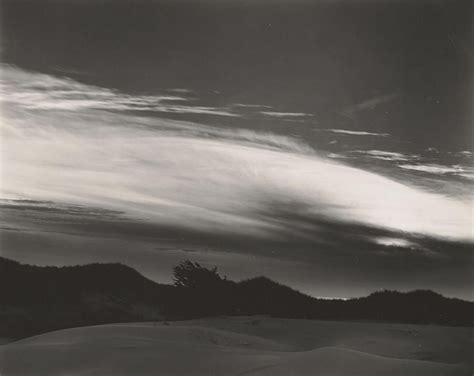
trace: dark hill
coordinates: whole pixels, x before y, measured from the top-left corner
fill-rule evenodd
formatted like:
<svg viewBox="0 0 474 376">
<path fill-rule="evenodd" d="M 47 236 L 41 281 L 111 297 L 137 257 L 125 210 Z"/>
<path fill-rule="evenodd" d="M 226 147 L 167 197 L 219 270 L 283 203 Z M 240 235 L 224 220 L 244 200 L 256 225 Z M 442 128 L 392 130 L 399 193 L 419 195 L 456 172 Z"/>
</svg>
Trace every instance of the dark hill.
<svg viewBox="0 0 474 376">
<path fill-rule="evenodd" d="M 393 291 L 380 291 L 363 298 L 344 300 L 330 300 L 316 299 L 264 277 L 259 277 L 237 282 L 230 281 L 221 277 L 213 270 L 215 277 L 205 284 L 189 286 L 178 286 L 158 284 L 144 277 L 133 269 L 122 264 L 92 264 L 79 266 L 43 267 L 21 264 L 15 261 L 0 257 L 0 337 L 20 337 L 63 328 L 116 322 L 195 318 L 213 315 L 247 315 L 264 314 L 276 317 L 317 319 L 385 321 L 410 323 L 472 326 L 474 322 L 474 303 L 445 297 L 429 290 L 420 290 L 404 293 Z"/>
<path fill-rule="evenodd" d="M 236 295 L 240 300 L 237 308 L 243 314 L 270 314 L 274 316 L 289 317 L 294 317 L 295 315 L 301 315 L 305 317 L 311 312 L 316 299 L 304 294 L 289 287 L 278 283 L 271 280 L 266 277 L 261 276 L 239 282 L 236 287 L 237 292 Z"/>
<path fill-rule="evenodd" d="M 346 302 L 346 306 L 353 317 L 365 319 L 388 321 L 396 321 L 427 324 L 468 325 L 474 325 L 474 303 L 452 298 L 447 298 L 439 294 L 429 290 L 419 290 L 403 293 L 396 291 L 391 291 L 386 290 L 373 293 L 365 298 L 353 299 Z"/>
<path fill-rule="evenodd" d="M 92 264 L 80 266 L 50 267 L 42 267 L 26 265 L 0 257 L 0 336 L 20 336 L 68 327 L 126 321 L 152 320 L 164 317 L 157 302 L 164 301 L 174 287 L 158 284 L 146 278 L 130 267 L 120 264 Z"/>
</svg>

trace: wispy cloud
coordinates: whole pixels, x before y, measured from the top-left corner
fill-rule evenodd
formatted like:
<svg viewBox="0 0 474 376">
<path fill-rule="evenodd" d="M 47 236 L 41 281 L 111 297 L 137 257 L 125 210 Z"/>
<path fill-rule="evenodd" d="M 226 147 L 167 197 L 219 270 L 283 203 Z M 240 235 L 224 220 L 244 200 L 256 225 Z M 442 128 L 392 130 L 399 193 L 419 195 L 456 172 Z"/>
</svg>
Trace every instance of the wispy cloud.
<svg viewBox="0 0 474 376">
<path fill-rule="evenodd" d="M 412 241 L 404 238 L 382 237 L 375 237 L 373 240 L 375 243 L 383 246 L 390 247 L 412 248 L 418 246 Z"/>
<path fill-rule="evenodd" d="M 95 86 L 83 84 L 66 77 L 57 77 L 46 74 L 32 73 L 3 64 L 2 69 L 5 73 L 0 84 L 0 93 L 6 102 L 14 103 L 28 109 L 45 110 L 58 110 L 73 111 L 85 109 L 116 111 L 144 111 L 162 113 L 208 115 L 231 117 L 243 117 L 249 115 L 259 115 L 283 118 L 299 118 L 315 116 L 311 114 L 294 112 L 260 111 L 258 109 L 273 109 L 268 105 L 235 103 L 225 106 L 207 106 L 197 105 L 195 96 L 191 98 L 188 94 L 196 94 L 191 89 L 182 88 L 162 89 L 160 94 L 152 95 L 129 95 L 116 90 Z"/>
<path fill-rule="evenodd" d="M 348 158 L 348 157 L 342 154 L 334 153 L 328 153 L 327 156 L 328 158 L 335 159 L 343 159 Z"/>
<path fill-rule="evenodd" d="M 256 104 L 252 104 L 238 103 L 234 103 L 230 105 L 233 107 L 251 108 L 257 108 L 255 109 L 262 108 L 267 108 L 271 109 L 272 107 L 272 106 Z"/>
<path fill-rule="evenodd" d="M 264 115 L 269 116 L 283 118 L 295 118 L 308 117 L 312 117 L 315 115 L 314 114 L 299 112 L 287 112 L 267 111 L 261 111 L 260 113 Z"/>
<path fill-rule="evenodd" d="M 375 109 L 379 105 L 393 101 L 399 97 L 399 93 L 387 93 L 389 94 L 384 94 L 373 97 L 365 100 L 361 102 L 354 105 L 348 106 L 342 111 L 342 115 L 353 119 L 358 112 Z"/>
<path fill-rule="evenodd" d="M 469 158 L 473 156 L 473 153 L 469 151 L 465 150 L 463 151 L 454 152 L 450 152 L 447 154 L 451 154 L 455 156 L 460 157 Z"/>
<path fill-rule="evenodd" d="M 167 226 L 183 227 L 212 234 L 230 233 L 245 237 L 253 236 L 275 238 L 285 236 L 290 230 L 307 231 L 306 223 L 294 218 L 302 215 L 315 221 L 327 220 L 432 236 L 473 240 L 471 205 L 457 198 L 425 191 L 358 168 L 354 168 L 317 155 L 310 147 L 292 138 L 265 133 L 231 129 L 223 129 L 191 123 L 159 119 L 147 119 L 113 111 L 91 111 L 89 106 L 75 106 L 66 111 L 51 108 L 39 110 L 7 97 L 2 121 L 3 152 L 1 194 L 37 200 L 52 200 L 63 203 L 98 207 L 123 212 L 128 216 Z M 13 72 L 18 85 L 28 87 L 34 82 L 38 85 L 45 81 L 33 74 L 24 75 Z M 78 91 L 73 82 L 70 86 L 60 82 L 60 91 Z M 82 91 L 94 92 L 95 88 L 81 87 Z M 72 93 L 61 93 L 64 98 Z"/>
<path fill-rule="evenodd" d="M 128 95 L 115 90 L 82 84 L 69 78 L 59 78 L 44 74 L 34 74 L 4 65 L 2 69 L 4 72 L 0 88 L 0 92 L 6 102 L 14 103 L 28 109 L 47 109 L 72 111 L 84 109 L 112 110 L 117 111 L 145 111 L 182 114 L 199 114 L 236 117 L 241 115 L 231 112 L 226 108 L 192 105 L 187 97 L 176 95 L 163 94 L 159 95 Z M 188 93 L 187 89 L 173 89 L 172 91 L 179 94 Z"/>
<path fill-rule="evenodd" d="M 400 164 L 399 167 L 403 169 L 412 170 L 427 173 L 439 175 L 443 175 L 450 174 L 460 176 L 469 179 L 474 179 L 474 168 L 469 166 L 455 165 L 448 166 L 436 164 Z"/>
<path fill-rule="evenodd" d="M 194 91 L 190 89 L 184 88 L 170 88 L 172 89 L 167 89 L 167 91 L 177 93 L 189 94 L 194 93 Z"/>
<path fill-rule="evenodd" d="M 389 257 L 396 257 L 401 255 L 402 253 L 404 257 L 415 256 L 422 256 L 423 258 L 438 259 L 445 259 L 447 255 L 436 251 L 417 242 L 416 240 L 399 237 L 381 236 L 379 237 L 375 237 L 371 240 L 380 248 L 376 251 L 378 255 L 383 255 Z"/>
<path fill-rule="evenodd" d="M 381 160 L 392 161 L 408 161 L 420 158 L 418 157 L 420 156 L 411 154 L 410 155 L 397 152 L 377 150 L 355 150 L 350 153 L 355 153 L 368 156 L 368 157 Z"/>
<path fill-rule="evenodd" d="M 0 199 L 0 208 L 3 212 L 8 211 L 22 212 L 29 217 L 35 217 L 48 215 L 50 221 L 52 215 L 60 217 L 60 221 L 71 221 L 72 219 L 77 221 L 97 219 L 98 220 L 109 220 L 120 221 L 126 219 L 123 216 L 123 212 L 94 207 L 88 207 L 80 205 L 62 204 L 52 201 L 25 200 L 9 199 Z"/>
<path fill-rule="evenodd" d="M 326 129 L 326 131 L 339 134 L 353 135 L 358 136 L 370 136 L 383 137 L 387 137 L 391 135 L 387 133 L 379 133 L 363 131 L 350 130 L 342 129 Z"/>
</svg>

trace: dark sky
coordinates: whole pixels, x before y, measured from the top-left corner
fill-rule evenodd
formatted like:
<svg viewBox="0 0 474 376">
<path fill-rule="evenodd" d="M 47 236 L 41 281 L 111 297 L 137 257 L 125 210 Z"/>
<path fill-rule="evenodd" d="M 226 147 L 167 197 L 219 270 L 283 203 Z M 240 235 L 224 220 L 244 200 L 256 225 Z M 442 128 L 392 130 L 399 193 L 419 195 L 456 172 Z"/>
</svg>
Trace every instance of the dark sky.
<svg viewBox="0 0 474 376">
<path fill-rule="evenodd" d="M 183 87 L 203 91 L 222 91 L 219 101 L 265 103 L 287 111 L 317 112 L 321 122 L 367 129 L 385 130 L 414 142 L 437 147 L 471 149 L 471 108 L 472 62 L 471 1 L 247 1 L 72 1 L 3 1 L 3 60 L 26 68 L 47 72 L 62 70 L 80 75 L 83 81 L 133 92 L 153 91 L 158 87 Z M 342 108 L 382 95 L 393 94 L 394 98 L 375 111 L 360 114 L 357 119 L 348 119 L 340 114 Z"/>
<path fill-rule="evenodd" d="M 233 279 L 264 274 L 317 296 L 358 296 L 380 288 L 408 289 L 431 288 L 451 296 L 472 297 L 472 180 L 474 176 L 472 157 L 472 7 L 469 1 L 177 1 L 80 1 L 1 1 L 2 114 L 4 133 L 1 233 L 1 254 L 26 262 L 57 265 L 101 261 L 123 261 L 158 281 L 169 281 L 172 265 L 187 257 L 220 268 Z"/>
</svg>

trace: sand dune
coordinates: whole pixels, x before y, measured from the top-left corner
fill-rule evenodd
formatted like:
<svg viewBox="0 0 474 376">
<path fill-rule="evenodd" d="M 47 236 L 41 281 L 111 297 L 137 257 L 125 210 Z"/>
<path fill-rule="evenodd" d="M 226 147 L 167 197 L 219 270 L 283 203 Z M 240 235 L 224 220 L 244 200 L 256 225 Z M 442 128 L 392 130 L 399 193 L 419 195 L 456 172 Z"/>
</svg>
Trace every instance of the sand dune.
<svg viewBox="0 0 474 376">
<path fill-rule="evenodd" d="M 463 359 L 448 353 L 451 363 L 396 357 L 404 349 L 407 356 L 416 340 L 401 342 L 400 337 L 410 335 L 415 326 L 322 322 L 260 318 L 219 318 L 169 323 L 133 323 L 105 325 L 64 330 L 48 333 L 0 346 L 0 370 L 2 375 L 226 375 L 251 375 L 255 376 L 282 375 L 470 375 L 469 366 L 455 363 L 462 363 Z M 464 339 L 469 340 L 469 331 L 465 328 L 440 328 L 446 332 L 445 341 L 454 351 L 456 347 L 462 348 Z M 440 327 L 417 326 L 421 344 L 436 340 Z M 364 350 L 370 349 L 372 344 L 384 330 L 387 334 L 381 347 L 386 356 L 371 354 Z M 393 334 L 393 353 L 389 353 L 390 332 Z M 346 336 L 348 346 L 344 346 L 342 333 Z M 328 342 L 339 343 L 339 346 L 327 346 Z M 393 332 L 405 328 L 406 332 Z"/>
<path fill-rule="evenodd" d="M 431 376 L 438 375 L 461 375 L 466 374 L 467 369 L 463 370 L 460 366 L 441 364 L 433 362 L 388 358 L 355 351 L 346 349 L 325 347 L 311 351 L 296 354 L 281 358 L 275 364 L 263 366 L 246 372 L 240 375 L 278 376 L 297 375 L 321 375 L 328 376 L 351 375 L 383 375 L 387 376 L 392 375 L 427 375 Z"/>
<path fill-rule="evenodd" d="M 234 317 L 232 318 L 217 318 L 173 323 L 176 325 L 191 325 L 204 326 L 242 334 L 247 334 L 269 339 L 288 346 L 293 351 L 307 351 L 323 347 L 340 347 L 387 357 L 403 359 L 424 360 L 446 363 L 460 363 L 467 362 L 473 366 L 472 352 L 473 340 L 471 328 L 428 325 L 419 325 L 387 323 L 350 322 L 290 319 L 281 319 L 262 317 Z"/>
</svg>

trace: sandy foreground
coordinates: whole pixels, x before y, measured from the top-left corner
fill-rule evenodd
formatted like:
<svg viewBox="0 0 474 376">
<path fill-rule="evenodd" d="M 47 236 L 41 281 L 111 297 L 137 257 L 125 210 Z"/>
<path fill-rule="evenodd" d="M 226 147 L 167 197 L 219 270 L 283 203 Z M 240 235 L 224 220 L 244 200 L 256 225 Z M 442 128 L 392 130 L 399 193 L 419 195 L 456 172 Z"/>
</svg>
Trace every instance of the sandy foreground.
<svg viewBox="0 0 474 376">
<path fill-rule="evenodd" d="M 472 375 L 472 328 L 464 328 L 395 324 L 353 323 L 324 321 L 279 319 L 260 317 L 236 317 L 232 318 L 217 318 L 167 323 L 133 323 L 115 324 L 69 329 L 44 334 L 0 346 L 0 375 L 7 375 L 192 375 L 285 375 L 328 375 L 421 375 Z"/>
</svg>

